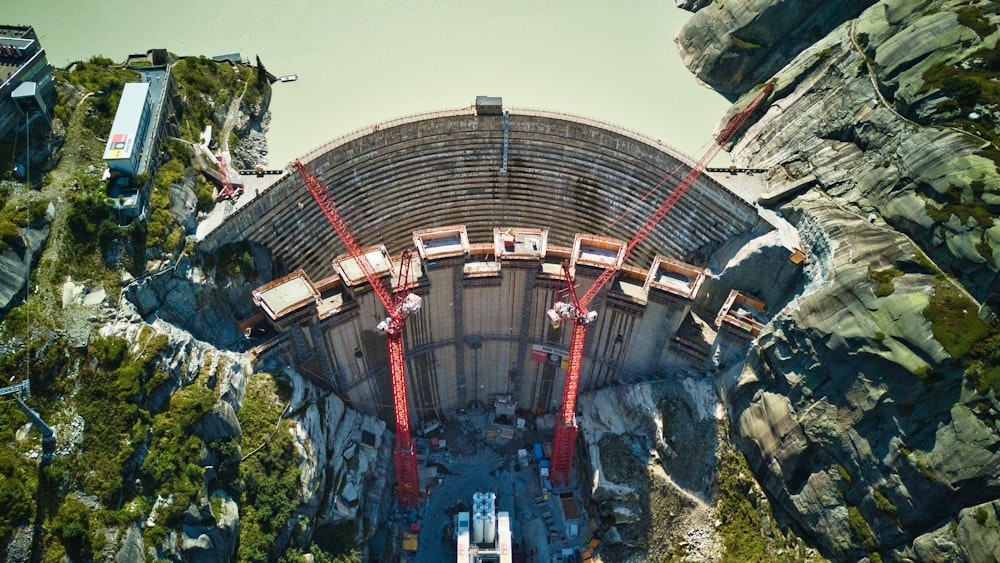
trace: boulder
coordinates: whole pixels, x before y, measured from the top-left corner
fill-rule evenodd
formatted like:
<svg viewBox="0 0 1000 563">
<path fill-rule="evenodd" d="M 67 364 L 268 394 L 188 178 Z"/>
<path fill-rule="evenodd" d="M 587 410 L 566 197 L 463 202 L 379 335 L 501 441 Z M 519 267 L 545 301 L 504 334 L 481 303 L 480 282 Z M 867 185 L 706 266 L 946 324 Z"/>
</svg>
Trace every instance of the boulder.
<svg viewBox="0 0 1000 563">
<path fill-rule="evenodd" d="M 217 401 L 213 406 L 212 410 L 204 414 L 194 425 L 195 433 L 202 438 L 205 443 L 209 443 L 217 441 L 239 440 L 242 436 L 240 425 L 233 407 L 229 403 L 222 401 Z"/>
</svg>

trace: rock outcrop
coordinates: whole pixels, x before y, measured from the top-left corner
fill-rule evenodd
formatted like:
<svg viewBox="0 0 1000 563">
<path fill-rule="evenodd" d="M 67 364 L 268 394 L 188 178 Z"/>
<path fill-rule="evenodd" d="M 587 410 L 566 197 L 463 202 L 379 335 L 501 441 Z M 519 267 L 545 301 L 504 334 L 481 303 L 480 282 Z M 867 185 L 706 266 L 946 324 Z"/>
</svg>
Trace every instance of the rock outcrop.
<svg viewBox="0 0 1000 563">
<path fill-rule="evenodd" d="M 194 264 L 191 258 L 183 254 L 171 263 L 164 263 L 150 273 L 130 283 L 124 290 L 124 297 L 134 304 L 140 316 L 149 319 L 160 318 L 188 331 L 197 338 L 224 348 L 240 348 L 246 339 L 238 329 L 237 322 L 255 314 L 252 301 L 246 298 L 250 291 L 262 279 L 269 279 L 271 266 L 267 253 L 250 249 L 253 261 L 259 273 L 254 280 L 247 280 L 239 275 L 231 276 L 226 273 L 207 272 Z"/>
<path fill-rule="evenodd" d="M 288 409 L 294 422 L 291 429 L 300 471 L 298 519 L 310 523 L 295 541 L 306 546 L 317 527 L 349 521 L 361 522 L 360 533 L 366 537 L 375 531 L 364 527 L 364 522 L 376 523 L 385 491 L 390 489 L 388 483 L 392 478 L 391 452 L 393 441 L 387 432 L 385 422 L 351 409 L 335 394 L 321 392 L 314 386 L 305 382 L 300 375 L 289 369 L 285 373 L 291 383 L 293 394 Z"/>
<path fill-rule="evenodd" d="M 28 276 L 31 268 L 39 258 L 48 238 L 50 229 L 49 224 L 55 212 L 54 206 L 50 203 L 47 211 L 44 216 L 33 219 L 31 224 L 19 229 L 19 237 L 4 239 L 0 245 L 0 312 L 6 313 L 19 299 L 23 299 L 27 292 Z"/>
<path fill-rule="evenodd" d="M 995 504 L 1000 495 L 998 408 L 994 392 L 974 384 L 961 360 L 945 349 L 926 314 L 932 302 L 961 284 L 984 308 L 960 295 L 957 317 L 992 317 L 1000 304 L 998 276 L 1000 179 L 995 115 L 1000 109 L 981 79 L 996 75 L 999 10 L 987 3 L 890 0 L 854 4 L 828 20 L 827 34 L 810 32 L 813 2 L 713 3 L 697 12 L 677 39 L 688 62 L 701 79 L 730 96 L 747 92 L 760 82 L 776 82 L 767 108 L 733 148 L 736 163 L 767 170 L 772 193 L 814 177 L 813 188 L 779 210 L 798 228 L 809 257 L 809 281 L 767 327 L 757 343 L 762 361 L 744 366 L 729 394 L 737 440 L 762 485 L 781 508 L 834 559 L 857 559 L 875 551 L 892 559 L 989 560 L 997 556 Z M 732 28 L 716 46 L 706 38 Z"/>
<path fill-rule="evenodd" d="M 1000 305 L 1000 287 L 997 264 L 1000 259 L 1000 226 L 995 218 L 1000 209 L 1000 153 L 988 147 L 997 130 L 981 130 L 986 138 L 969 132 L 989 123 L 1000 108 L 985 95 L 977 107 L 979 125 L 938 110 L 963 107 L 962 94 L 953 90 L 970 79 L 958 72 L 987 73 L 992 64 L 987 47 L 1000 37 L 1000 14 L 975 12 L 994 29 L 986 39 L 959 22 L 960 2 L 935 3 L 894 1 L 879 3 L 804 50 L 773 76 L 777 86 L 766 112 L 733 149 L 738 163 L 771 170 L 769 179 L 773 191 L 812 174 L 822 189 L 866 213 L 874 212 L 911 237 L 946 271 L 952 271 L 975 297 L 995 311 Z M 735 59 L 732 64 L 753 65 L 753 59 L 731 48 L 716 56 Z M 697 18 L 708 13 L 708 9 L 698 12 L 678 39 L 699 30 Z M 940 84 L 923 77 L 956 73 Z M 743 83 L 743 91 L 768 78 Z"/>
<path fill-rule="evenodd" d="M 734 99 L 754 85 L 763 82 L 802 51 L 843 22 L 854 17 L 876 0 L 851 0 L 839 2 L 830 2 L 822 0 L 754 0 L 743 2 L 703 1 L 677 1 L 682 8 L 699 10 L 681 30 L 676 40 L 684 63 L 697 77 L 728 98 Z"/>
<path fill-rule="evenodd" d="M 614 387 L 582 395 L 580 399 L 580 428 L 586 445 L 587 475 L 580 480 L 590 482 L 590 498 L 604 523 L 602 531 L 606 540 L 628 545 L 631 558 L 657 559 L 665 554 L 660 551 L 675 541 L 683 542 L 683 552 L 692 560 L 718 560 L 721 550 L 719 535 L 715 528 L 715 513 L 711 499 L 716 467 L 718 405 L 711 379 L 686 377 L 674 380 L 631 386 Z M 658 538 L 658 545 L 650 545 L 649 538 Z"/>
</svg>

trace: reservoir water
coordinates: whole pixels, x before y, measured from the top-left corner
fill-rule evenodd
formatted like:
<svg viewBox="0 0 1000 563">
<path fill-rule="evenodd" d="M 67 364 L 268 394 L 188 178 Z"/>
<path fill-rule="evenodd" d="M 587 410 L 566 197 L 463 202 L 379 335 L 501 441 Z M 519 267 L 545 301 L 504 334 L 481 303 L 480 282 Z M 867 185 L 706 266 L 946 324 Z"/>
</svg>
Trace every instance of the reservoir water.
<svg viewBox="0 0 1000 563">
<path fill-rule="evenodd" d="M 2 23 L 34 26 L 53 66 L 60 66 L 99 54 L 118 61 L 151 48 L 165 48 L 179 55 L 217 55 L 237 53 L 252 62 L 257 55 L 273 75 L 298 74 L 298 82 L 275 83 L 269 133 L 270 167 L 282 167 L 295 157 L 344 134 L 393 117 L 473 104 L 476 95 L 503 96 L 505 106 L 539 108 L 583 115 L 640 131 L 698 158 L 707 149 L 713 129 L 729 105 L 724 98 L 697 82 L 681 63 L 673 38 L 690 13 L 677 9 L 671 0 L 545 2 L 536 0 L 378 0 L 359 2 L 316 0 L 174 0 L 167 2 L 84 0 L 3 0 Z"/>
</svg>

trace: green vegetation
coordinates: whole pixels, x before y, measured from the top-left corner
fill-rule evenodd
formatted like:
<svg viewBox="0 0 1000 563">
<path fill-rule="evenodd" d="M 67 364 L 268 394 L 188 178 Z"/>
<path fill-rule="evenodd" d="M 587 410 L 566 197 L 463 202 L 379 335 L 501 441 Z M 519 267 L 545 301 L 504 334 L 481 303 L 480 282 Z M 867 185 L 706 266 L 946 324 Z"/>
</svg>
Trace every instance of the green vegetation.
<svg viewBox="0 0 1000 563">
<path fill-rule="evenodd" d="M 838 464 L 834 467 L 836 467 L 838 474 L 843 482 L 849 485 L 853 482 L 852 478 L 846 468 L 842 464 Z"/>
<path fill-rule="evenodd" d="M 974 219 L 979 226 L 985 229 L 990 228 L 993 224 L 993 216 L 985 206 L 975 203 L 968 203 L 950 202 L 945 204 L 939 208 L 934 205 L 928 200 L 925 204 L 925 209 L 931 219 L 938 223 L 945 223 L 950 220 L 952 215 L 956 215 L 964 225 L 970 217 Z"/>
<path fill-rule="evenodd" d="M 866 548 L 870 550 L 876 546 L 876 540 L 866 520 L 857 507 L 853 506 L 848 506 L 848 524 L 853 537 L 860 542 Z"/>
<path fill-rule="evenodd" d="M 753 51 L 759 49 L 763 47 L 762 45 L 750 42 L 742 39 L 734 35 L 731 35 L 732 44 L 737 50 L 746 52 Z"/>
<path fill-rule="evenodd" d="M 1000 136 L 991 121 L 969 119 L 968 114 L 974 110 L 977 104 L 995 108 L 1000 106 L 1000 83 L 997 79 L 1000 68 L 1000 42 L 992 47 L 983 47 L 964 59 L 972 64 L 957 66 L 942 61 L 928 68 L 922 76 L 924 83 L 920 93 L 936 88 L 942 90 L 955 104 L 947 106 L 948 113 L 958 113 L 951 124 L 957 126 L 991 141 L 994 146 L 1000 145 Z M 990 24 L 975 7 L 959 8 L 959 22 L 980 34 L 996 27 Z"/>
<path fill-rule="evenodd" d="M 890 295 L 894 292 L 894 286 L 893 279 L 903 275 L 903 272 L 895 268 L 889 268 L 881 270 L 876 270 L 869 266 L 868 271 L 868 276 L 869 280 L 877 284 L 874 293 L 876 297 L 884 297 Z"/>
<path fill-rule="evenodd" d="M 995 395 L 1000 395 L 1000 334 L 994 334 L 982 340 L 975 345 L 971 354 L 972 358 L 966 370 L 966 375 L 980 394 L 985 394 L 992 389 Z"/>
<path fill-rule="evenodd" d="M 985 38 L 993 33 L 997 28 L 996 24 L 993 24 L 979 8 L 974 6 L 965 6 L 957 8 L 956 12 L 958 17 L 958 23 L 975 31 L 980 38 Z"/>
<path fill-rule="evenodd" d="M 127 495 L 126 484 L 122 471 L 145 440 L 150 427 L 149 414 L 138 407 L 146 389 L 146 384 L 155 372 L 155 361 L 168 343 L 164 335 L 153 336 L 152 331 L 144 331 L 137 340 L 142 343 L 142 355 L 133 356 L 128 350 L 128 341 L 116 337 L 96 339 L 88 349 L 89 360 L 80 367 L 78 400 L 79 411 L 85 422 L 84 440 L 78 453 L 78 463 L 68 464 L 66 468 L 79 486 L 100 498 L 105 505 L 119 506 Z"/>
<path fill-rule="evenodd" d="M 874 489 L 872 493 L 875 504 L 878 509 L 885 514 L 891 517 L 895 517 L 898 511 L 897 507 L 880 491 L 878 489 Z"/>
<path fill-rule="evenodd" d="M 0 253 L 12 245 L 24 245 L 20 240 L 20 229 L 36 222 L 46 214 L 49 203 L 47 199 L 40 195 L 34 194 L 27 199 L 15 203 L 9 200 L 9 191 L 4 191 L 0 196 Z"/>
<path fill-rule="evenodd" d="M 201 211 L 214 205 L 212 186 L 190 170 L 193 154 L 189 143 L 166 139 L 159 172 L 130 179 L 132 189 L 148 182 L 153 192 L 149 224 L 120 227 L 105 185 L 100 178 L 100 138 L 106 137 L 125 82 L 137 80 L 139 75 L 100 57 L 76 65 L 72 71 L 56 70 L 57 94 L 54 113 L 67 129 L 60 163 L 37 185 L 41 190 L 14 194 L 10 188 L 0 186 L 0 250 L 20 243 L 20 230 L 46 213 L 51 201 L 57 208 L 48 248 L 32 274 L 31 288 L 39 288 L 0 321 L 0 336 L 6 344 L 0 352 L 0 371 L 13 381 L 29 376 L 33 392 L 28 402 L 50 425 L 60 425 L 60 439 L 73 450 L 43 467 L 25 452 L 39 448 L 38 430 L 18 440 L 16 434 L 28 420 L 11 402 L 0 402 L 0 545 L 6 546 L 17 527 L 35 524 L 43 531 L 38 549 L 43 561 L 102 559 L 101 550 L 127 527 L 148 517 L 158 497 L 173 499 L 155 510 L 156 526 L 143 531 L 152 546 L 180 527 L 182 512 L 207 494 L 203 464 L 208 457 L 215 461 L 216 478 L 211 486 L 225 490 L 250 508 L 243 508 L 245 548 L 249 560 L 266 560 L 269 552 L 297 502 L 298 470 L 286 423 L 271 436 L 285 402 L 279 396 L 275 413 L 258 405 L 245 411 L 252 429 L 255 411 L 268 421 L 247 438 L 266 445 L 241 469 L 238 441 L 202 442 L 193 427 L 218 399 L 203 375 L 171 395 L 174 374 L 189 369 L 182 354 L 180 366 L 164 361 L 169 339 L 147 328 L 125 339 L 92 334 L 85 349 L 72 348 L 66 338 L 65 312 L 57 306 L 61 286 L 68 276 L 118 296 L 123 266 L 137 275 L 143 273 L 147 246 L 182 247 L 184 231 L 168 211 L 170 185 L 192 178 Z M 232 251 L 226 272 L 252 271 L 253 261 L 247 247 Z M 321 545 L 312 550 L 318 561 L 351 561 L 352 551 L 340 555 Z M 253 79 L 252 70 L 221 65 L 218 74 L 239 77 L 233 88 Z M 211 104 L 225 93 L 214 87 L 205 103 Z M 252 83 L 246 95 L 260 94 Z"/>
<path fill-rule="evenodd" d="M 259 80 L 257 71 L 246 66 L 238 65 L 221 64 L 204 57 L 186 57 L 172 66 L 177 92 L 185 102 L 175 107 L 182 137 L 187 140 L 197 143 L 201 130 L 207 125 L 216 125 L 213 129 L 213 141 L 222 142 L 219 136 L 221 129 L 213 120 L 216 104 L 230 96 L 238 96 L 243 92 L 245 104 L 255 105 L 260 102 L 263 87 Z"/>
<path fill-rule="evenodd" d="M 628 483 L 639 479 L 645 476 L 647 470 L 645 464 L 641 463 L 629 449 L 623 438 L 619 436 L 608 433 L 602 436 L 598 444 L 601 457 L 601 463 L 607 480 L 618 483 Z"/>
<path fill-rule="evenodd" d="M 199 462 L 205 444 L 194 432 L 193 426 L 203 415 L 211 410 L 215 400 L 214 391 L 196 383 L 175 392 L 171 397 L 169 407 L 153 418 L 150 449 L 140 468 L 144 491 L 147 495 L 173 496 L 173 502 L 157 509 L 157 526 L 176 527 L 180 524 L 183 513 L 192 504 L 197 504 L 203 492 L 204 470 Z"/>
<path fill-rule="evenodd" d="M 934 291 L 923 313 L 924 317 L 931 323 L 934 337 L 944 348 L 947 353 L 954 358 L 959 359 L 966 357 L 974 345 L 990 335 L 990 328 L 978 315 L 978 309 L 965 293 L 942 275 L 936 275 L 933 280 Z"/>
<path fill-rule="evenodd" d="M 278 559 L 279 563 L 306 563 L 305 553 L 311 554 L 313 563 L 360 563 L 361 559 L 360 549 L 355 548 L 351 549 L 348 553 L 344 554 L 333 555 L 314 545 L 304 552 L 300 549 L 294 548 L 287 551 Z"/>
<path fill-rule="evenodd" d="M 28 462 L 20 456 L 6 454 L 0 456 L 0 542 L 5 546 L 15 527 L 27 523 L 34 512 L 34 504 L 32 500 L 32 493 L 37 483 L 36 470 L 35 465 Z M 3 424 L 0 428 L 0 441 L 8 443 L 13 441 L 13 429 L 25 423 L 24 414 L 10 401 L 0 403 L 0 420 Z"/>
<path fill-rule="evenodd" d="M 241 279 L 255 279 L 257 273 L 256 266 L 250 251 L 251 247 L 249 243 L 245 241 L 226 245 L 217 250 L 213 257 L 209 258 L 205 264 L 207 269 L 216 269 L 215 280 L 221 283 L 225 277 Z"/>
<path fill-rule="evenodd" d="M 277 384 L 269 374 L 254 374 L 248 383 L 245 399 L 238 416 L 243 433 L 243 447 L 245 455 L 259 445 L 264 445 L 240 465 L 240 476 L 244 484 L 244 494 L 241 504 L 239 559 L 246 561 L 262 561 L 276 557 L 275 544 L 278 534 L 298 505 L 299 472 L 287 421 L 280 419 L 284 406 L 284 399 L 280 396 Z"/>
<path fill-rule="evenodd" d="M 140 76 L 137 72 L 125 68 L 104 57 L 96 56 L 85 62 L 78 63 L 68 71 L 56 71 L 56 76 L 93 94 L 93 98 L 83 122 L 85 127 L 102 138 L 108 135 L 125 83 L 139 81 Z M 63 107 L 58 113 L 64 113 L 68 116 L 64 100 Z"/>
<path fill-rule="evenodd" d="M 722 561 L 733 562 L 746 562 L 797 561 L 796 550 L 788 549 L 797 539 L 790 529 L 786 536 L 777 525 L 770 505 L 764 497 L 758 497 L 754 492 L 756 484 L 745 458 L 726 441 L 720 443 L 718 458 L 719 467 L 717 513 L 721 522 L 719 529 L 724 549 Z"/>
<path fill-rule="evenodd" d="M 988 518 L 988 513 L 985 507 L 980 506 L 976 510 L 974 514 L 974 518 L 979 525 L 985 525 Z"/>
<path fill-rule="evenodd" d="M 51 520 L 49 528 L 62 544 L 68 554 L 77 557 L 86 554 L 91 555 L 91 538 L 90 511 L 88 507 L 75 498 L 67 498 L 61 505 L 58 511 Z"/>
</svg>

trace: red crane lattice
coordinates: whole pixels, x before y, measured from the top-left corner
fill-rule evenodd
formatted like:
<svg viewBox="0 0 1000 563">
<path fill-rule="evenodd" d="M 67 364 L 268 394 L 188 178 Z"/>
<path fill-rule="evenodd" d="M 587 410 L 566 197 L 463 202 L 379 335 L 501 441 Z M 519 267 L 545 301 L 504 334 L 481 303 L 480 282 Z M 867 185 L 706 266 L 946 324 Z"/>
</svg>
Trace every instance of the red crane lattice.
<svg viewBox="0 0 1000 563">
<path fill-rule="evenodd" d="M 394 454 L 400 508 L 418 509 L 420 499 L 419 478 L 415 448 L 411 435 L 405 373 L 405 360 L 402 336 L 407 318 L 420 309 L 420 297 L 408 291 L 408 280 L 411 258 L 409 250 L 403 250 L 400 268 L 400 276 L 393 296 L 373 268 L 334 204 L 326 187 L 297 159 L 293 165 L 342 242 L 363 273 L 366 279 L 386 309 L 387 318 L 377 326 L 387 335 L 397 442 Z"/>
<path fill-rule="evenodd" d="M 550 318 L 564 319 L 572 322 L 572 330 L 562 404 L 554 429 L 552 466 L 550 478 L 554 486 L 564 486 L 570 483 L 570 473 L 578 427 L 575 418 L 575 410 L 586 339 L 589 324 L 597 315 L 587 308 L 593 299 L 617 273 L 620 266 L 607 267 L 597 278 L 581 298 L 577 299 L 569 264 L 564 262 L 563 268 L 571 299 L 571 303 L 557 302 L 548 314 Z M 624 264 L 634 248 L 646 239 L 657 225 L 700 176 L 710 162 L 735 135 L 757 107 L 773 91 L 774 83 L 768 83 L 744 108 L 731 119 L 712 145 L 657 209 L 646 219 L 625 248 L 623 259 L 616 264 Z M 656 188 L 661 186 L 668 180 L 667 176 Z"/>
<path fill-rule="evenodd" d="M 231 200 L 235 202 L 243 192 L 243 186 L 238 183 L 234 183 L 231 178 L 228 171 L 228 167 L 225 160 L 222 156 L 216 156 L 216 164 L 222 185 L 217 196 L 217 201 Z"/>
</svg>

